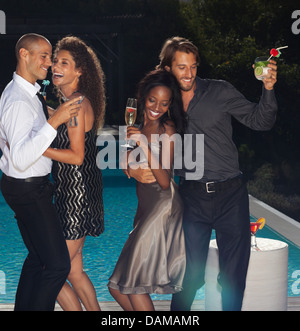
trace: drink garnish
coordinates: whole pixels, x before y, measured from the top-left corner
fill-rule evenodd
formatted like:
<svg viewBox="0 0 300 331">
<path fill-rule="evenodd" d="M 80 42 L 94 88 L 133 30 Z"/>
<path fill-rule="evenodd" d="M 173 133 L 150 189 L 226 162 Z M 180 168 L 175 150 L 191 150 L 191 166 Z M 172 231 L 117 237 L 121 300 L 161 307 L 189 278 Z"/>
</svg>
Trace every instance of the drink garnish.
<svg viewBox="0 0 300 331">
<path fill-rule="evenodd" d="M 50 82 L 49 80 L 43 80 L 42 83 L 43 86 L 44 84 L 43 94 L 45 92 L 46 86 L 47 86 L 51 83 Z"/>
<path fill-rule="evenodd" d="M 281 54 L 280 49 L 288 48 L 288 46 L 281 46 L 283 47 L 279 47 L 275 49 L 276 48 L 272 48 L 270 51 L 271 56 L 269 57 L 267 61 L 269 61 L 272 57 L 276 57 L 279 58 Z"/>
<path fill-rule="evenodd" d="M 256 224 L 258 224 L 260 230 L 264 227 L 265 223 L 265 218 L 264 217 L 260 217 L 257 221 Z"/>
<path fill-rule="evenodd" d="M 263 68 L 261 67 L 256 67 L 255 70 L 255 75 L 258 76 L 262 75 L 263 73 Z"/>
</svg>

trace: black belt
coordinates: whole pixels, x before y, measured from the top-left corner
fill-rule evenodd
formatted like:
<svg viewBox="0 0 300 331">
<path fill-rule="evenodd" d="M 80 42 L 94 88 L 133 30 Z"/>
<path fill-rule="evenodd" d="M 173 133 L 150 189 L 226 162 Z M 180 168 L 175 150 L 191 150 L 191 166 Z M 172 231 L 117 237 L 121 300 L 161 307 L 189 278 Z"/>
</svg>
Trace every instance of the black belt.
<svg viewBox="0 0 300 331">
<path fill-rule="evenodd" d="M 49 174 L 45 176 L 35 177 L 31 177 L 23 179 L 11 177 L 6 175 L 3 172 L 3 175 L 2 175 L 7 181 L 15 183 L 41 183 L 49 179 Z"/>
<path fill-rule="evenodd" d="M 225 181 L 217 182 L 212 181 L 204 182 L 195 181 L 189 180 L 185 180 L 184 178 L 180 177 L 180 184 L 184 184 L 187 185 L 192 188 L 197 189 L 201 189 L 201 190 L 206 192 L 207 193 L 214 193 L 216 192 L 225 190 L 237 184 L 242 184 L 243 182 L 243 178 L 240 174 L 239 176 L 233 178 Z"/>
</svg>

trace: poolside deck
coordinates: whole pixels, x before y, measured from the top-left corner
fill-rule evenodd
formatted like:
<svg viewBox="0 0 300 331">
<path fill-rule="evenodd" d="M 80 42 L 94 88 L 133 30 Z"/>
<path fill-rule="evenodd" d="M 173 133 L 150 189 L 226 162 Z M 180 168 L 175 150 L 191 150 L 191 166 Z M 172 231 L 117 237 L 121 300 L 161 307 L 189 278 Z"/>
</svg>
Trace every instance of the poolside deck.
<svg viewBox="0 0 300 331">
<path fill-rule="evenodd" d="M 110 301 L 107 301 L 103 302 L 99 302 L 102 310 L 105 311 L 122 311 L 122 310 L 116 302 Z M 300 297 L 288 297 L 288 306 L 287 311 L 300 311 Z M 154 301 L 154 304 L 156 311 L 169 311 L 170 307 L 170 301 L 166 300 L 156 300 L 158 301 Z M 193 311 L 205 311 L 205 307 L 204 300 L 196 300 L 193 305 L 192 310 Z M 12 311 L 13 309 L 13 304 L 0 304 L 0 312 L 3 311 Z M 56 305 L 55 310 L 56 311 L 62 311 L 62 310 L 59 305 Z"/>
</svg>

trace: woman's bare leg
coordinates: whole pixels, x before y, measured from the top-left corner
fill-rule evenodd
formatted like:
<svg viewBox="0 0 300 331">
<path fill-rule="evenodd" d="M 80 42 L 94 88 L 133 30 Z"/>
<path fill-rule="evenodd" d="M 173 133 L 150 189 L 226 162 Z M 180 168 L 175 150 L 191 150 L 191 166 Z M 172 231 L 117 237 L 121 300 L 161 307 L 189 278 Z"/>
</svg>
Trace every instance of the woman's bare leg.
<svg viewBox="0 0 300 331">
<path fill-rule="evenodd" d="M 130 300 L 132 306 L 135 312 L 136 311 L 155 311 L 153 303 L 149 294 L 129 294 L 128 296 Z"/>
<path fill-rule="evenodd" d="M 60 292 L 57 298 L 57 301 L 61 307 L 64 311 L 82 311 L 82 307 L 80 302 L 76 294 L 71 287 L 68 282 L 65 282 L 65 283 Z"/>
<path fill-rule="evenodd" d="M 128 295 L 123 294 L 118 291 L 119 290 L 113 289 L 109 287 L 109 289 L 108 287 L 110 293 L 113 297 L 118 303 L 122 308 L 125 311 L 133 311 L 133 307 L 132 306 L 129 298 Z"/>
<path fill-rule="evenodd" d="M 82 238 L 77 240 L 67 240 L 67 244 L 69 251 L 71 262 L 71 270 L 69 274 L 68 279 L 72 286 L 66 283 L 65 284 L 59 294 L 57 300 L 58 302 L 64 310 L 82 310 L 80 302 L 81 301 L 87 311 L 99 311 L 100 309 L 99 303 L 98 303 L 94 287 L 86 273 L 83 270 L 82 251 L 85 239 L 85 237 Z"/>
</svg>

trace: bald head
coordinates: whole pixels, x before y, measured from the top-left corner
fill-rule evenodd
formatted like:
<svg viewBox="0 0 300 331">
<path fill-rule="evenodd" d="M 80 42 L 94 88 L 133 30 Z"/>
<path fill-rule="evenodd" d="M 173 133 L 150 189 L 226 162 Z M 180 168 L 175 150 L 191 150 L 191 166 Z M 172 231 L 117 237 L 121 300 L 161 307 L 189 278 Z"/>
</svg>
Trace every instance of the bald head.
<svg viewBox="0 0 300 331">
<path fill-rule="evenodd" d="M 20 53 L 19 55 L 20 49 L 22 49 L 23 48 L 29 51 L 31 51 L 34 46 L 39 43 L 40 40 L 46 41 L 50 46 L 51 44 L 48 39 L 41 35 L 33 33 L 29 33 L 22 36 L 18 41 L 15 48 L 16 56 L 18 61 L 19 61 Z"/>
<path fill-rule="evenodd" d="M 26 34 L 20 38 L 16 45 L 16 50 L 17 62 L 16 73 L 22 77 L 26 80 L 34 85 L 37 80 L 42 80 L 46 78 L 47 74 L 49 68 L 52 64 L 51 58 L 52 54 L 52 47 L 50 42 L 44 37 L 40 35 L 34 34 Z"/>
</svg>

